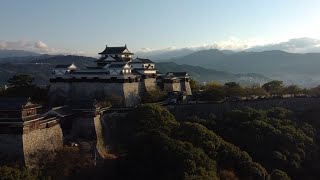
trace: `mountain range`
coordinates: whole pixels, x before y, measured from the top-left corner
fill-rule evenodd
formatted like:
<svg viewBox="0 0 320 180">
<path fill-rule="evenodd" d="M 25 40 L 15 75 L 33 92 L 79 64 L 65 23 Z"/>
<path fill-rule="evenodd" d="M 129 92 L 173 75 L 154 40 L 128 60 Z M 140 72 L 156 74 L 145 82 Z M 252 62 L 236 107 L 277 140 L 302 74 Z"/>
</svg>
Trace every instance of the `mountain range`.
<svg viewBox="0 0 320 180">
<path fill-rule="evenodd" d="M 14 50 L 0 49 L 0 58 L 4 58 L 17 57 L 35 56 L 39 56 L 41 55 L 33 52 L 21 50 Z"/>
<path fill-rule="evenodd" d="M 215 49 L 208 50 L 204 50 L 192 53 L 182 57 L 165 60 L 167 62 L 173 62 L 177 64 L 183 64 L 203 67 L 204 68 L 213 69 L 235 73 L 257 73 L 268 77 L 272 79 L 284 80 L 286 84 L 298 84 L 302 86 L 315 86 L 320 84 L 320 53 L 308 53 L 304 54 L 294 53 L 290 53 L 283 51 L 277 50 L 257 52 L 238 52 L 228 53 Z"/>
<path fill-rule="evenodd" d="M 219 81 L 223 82 L 232 81 L 240 82 L 244 84 L 260 83 L 261 84 L 272 79 L 282 80 L 287 84 L 297 84 L 306 87 L 316 86 L 320 84 L 320 53 L 308 53 L 304 54 L 296 53 L 289 53 L 284 51 L 276 50 L 257 52 L 245 52 L 221 51 L 214 48 L 209 50 L 199 50 L 201 51 L 184 50 L 172 57 L 174 54 L 164 54 L 164 52 L 158 54 L 153 54 L 154 60 L 157 64 L 158 69 L 163 72 L 174 71 L 186 71 L 195 79 L 201 82 Z M 32 56 L 21 56 L 20 51 L 15 58 L 13 49 L 11 53 L 6 52 L 7 58 L 1 50 L 0 52 L 0 81 L 2 85 L 12 74 L 25 73 L 34 74 L 36 71 L 42 78 L 36 82 L 45 83 L 54 65 L 59 64 L 76 63 L 78 67 L 83 68 L 87 66 L 94 66 L 94 62 L 95 58 L 89 57 L 68 55 L 70 56 L 60 55 L 42 55 L 34 53 Z M 168 59 L 164 60 L 163 57 L 171 57 Z"/>
<path fill-rule="evenodd" d="M 95 58 L 89 57 L 69 55 L 39 55 L 35 56 L 17 57 L 12 57 L 0 58 L 0 85 L 5 85 L 8 79 L 14 75 L 21 74 L 28 74 L 35 77 L 35 84 L 45 85 L 50 84 L 48 80 L 53 68 L 58 64 L 66 64 L 75 63 L 78 68 L 84 68 L 88 66 L 95 66 Z M 213 80 L 223 82 L 234 81 L 239 82 L 243 84 L 264 83 L 270 80 L 270 79 L 264 76 L 257 74 L 247 74 L 249 73 L 236 74 L 228 72 L 213 70 L 215 69 L 209 69 L 197 66 L 187 65 L 179 65 L 175 63 L 169 62 L 159 62 L 155 64 L 159 71 L 163 73 L 175 71 L 185 71 L 189 73 L 191 77 L 201 82 L 209 82 Z"/>
</svg>

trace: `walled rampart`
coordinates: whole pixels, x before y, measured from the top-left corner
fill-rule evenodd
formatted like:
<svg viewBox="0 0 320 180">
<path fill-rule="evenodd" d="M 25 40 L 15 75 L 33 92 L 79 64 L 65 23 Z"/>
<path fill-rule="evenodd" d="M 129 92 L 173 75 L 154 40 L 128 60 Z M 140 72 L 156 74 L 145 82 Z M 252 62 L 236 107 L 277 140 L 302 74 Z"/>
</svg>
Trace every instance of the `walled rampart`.
<svg viewBox="0 0 320 180">
<path fill-rule="evenodd" d="M 60 99 L 61 100 L 69 98 L 74 99 L 92 99 L 94 98 L 98 99 L 107 96 L 117 96 L 122 97 L 126 106 L 132 106 L 136 105 L 140 102 L 140 98 L 139 94 L 141 90 L 141 82 L 121 83 L 114 83 L 92 82 L 53 82 L 50 87 L 49 97 L 51 102 L 54 102 Z"/>
<path fill-rule="evenodd" d="M 27 133 L 21 134 L 0 134 L 0 158 L 2 162 L 10 162 L 14 163 L 23 164 L 30 168 L 35 167 L 39 164 L 39 160 L 41 157 L 46 155 L 46 153 L 50 153 L 63 147 L 63 136 L 61 128 L 59 124 L 52 126 L 53 127 L 38 129 Z"/>
</svg>

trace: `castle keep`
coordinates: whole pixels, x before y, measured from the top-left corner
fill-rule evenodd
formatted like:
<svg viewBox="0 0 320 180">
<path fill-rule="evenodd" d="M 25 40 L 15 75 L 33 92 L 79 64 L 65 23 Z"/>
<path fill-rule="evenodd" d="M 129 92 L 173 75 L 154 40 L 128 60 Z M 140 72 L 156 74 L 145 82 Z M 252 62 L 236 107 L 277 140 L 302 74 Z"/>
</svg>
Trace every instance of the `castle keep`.
<svg viewBox="0 0 320 180">
<path fill-rule="evenodd" d="M 133 54 L 128 50 L 127 46 L 119 47 L 110 47 L 106 46 L 105 50 L 99 53 L 101 57 L 95 61 L 97 66 L 93 67 L 87 67 L 84 69 L 78 69 L 75 64 L 65 65 L 60 65 L 56 66 L 50 79 L 51 84 L 50 91 L 50 97 L 52 101 L 55 101 L 63 99 L 101 99 L 105 97 L 116 96 L 122 98 L 123 106 L 131 107 L 139 104 L 141 97 L 145 91 L 151 90 L 153 88 L 159 87 L 168 92 L 179 92 L 185 95 L 192 95 L 189 80 L 189 75 L 184 72 L 177 73 L 177 72 L 168 73 L 164 75 L 157 70 L 154 63 L 149 59 L 137 58 L 133 59 Z"/>
</svg>

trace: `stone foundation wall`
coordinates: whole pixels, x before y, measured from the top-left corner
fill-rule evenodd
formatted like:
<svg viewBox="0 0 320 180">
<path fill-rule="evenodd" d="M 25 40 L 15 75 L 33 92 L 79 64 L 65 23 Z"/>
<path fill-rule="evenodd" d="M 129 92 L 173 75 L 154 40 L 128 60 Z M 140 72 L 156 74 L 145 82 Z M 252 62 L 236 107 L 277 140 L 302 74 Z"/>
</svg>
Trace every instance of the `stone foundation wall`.
<svg viewBox="0 0 320 180">
<path fill-rule="evenodd" d="M 157 87 L 157 85 L 156 78 L 148 78 L 143 80 L 145 90 L 149 90 Z"/>
<path fill-rule="evenodd" d="M 180 82 L 181 90 L 186 92 L 186 95 L 192 95 L 191 86 L 190 88 L 190 83 L 185 81 L 182 81 Z"/>
<path fill-rule="evenodd" d="M 100 115 L 99 115 L 95 117 L 93 115 L 88 117 L 84 116 L 86 115 L 81 115 L 78 117 L 74 118 L 72 122 L 72 126 L 71 135 L 78 138 L 90 140 L 96 140 L 96 134 L 94 121 L 95 119 L 100 117 Z"/>
<path fill-rule="evenodd" d="M 46 153 L 50 153 L 63 147 L 63 137 L 62 130 L 59 124 L 49 128 L 39 129 L 26 134 L 22 134 L 23 144 L 23 148 L 25 160 L 25 165 L 28 167 L 36 167 L 39 162 L 38 158 L 45 154 Z"/>
<path fill-rule="evenodd" d="M 180 82 L 175 82 L 169 83 L 165 82 L 164 85 L 164 91 L 170 92 L 177 91 L 181 91 L 181 87 Z"/>
<path fill-rule="evenodd" d="M 122 83 L 118 83 L 88 82 L 77 82 L 73 83 L 61 82 L 55 82 L 51 84 L 49 94 L 50 102 L 54 102 L 58 99 L 65 99 L 69 98 L 74 99 L 90 99 L 94 98 L 98 99 L 107 96 L 118 96 L 124 99 L 125 106 L 132 106 L 137 105 L 140 100 L 141 84 L 142 82 Z"/>
<path fill-rule="evenodd" d="M 140 104 L 141 99 L 140 96 L 141 93 L 139 92 L 144 91 L 141 88 L 141 83 L 139 82 L 134 82 L 132 83 L 127 83 L 123 84 L 123 89 L 125 105 L 128 107 L 136 106 L 136 105 Z"/>
</svg>

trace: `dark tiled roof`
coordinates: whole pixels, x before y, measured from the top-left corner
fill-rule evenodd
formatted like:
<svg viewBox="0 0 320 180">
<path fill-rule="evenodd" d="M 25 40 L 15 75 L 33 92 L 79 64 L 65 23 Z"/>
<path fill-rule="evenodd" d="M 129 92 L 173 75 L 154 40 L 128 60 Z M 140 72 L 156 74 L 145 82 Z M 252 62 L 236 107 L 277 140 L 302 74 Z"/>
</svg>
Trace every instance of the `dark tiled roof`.
<svg viewBox="0 0 320 180">
<path fill-rule="evenodd" d="M 149 59 L 140 58 L 136 58 L 135 61 L 131 62 L 133 63 L 155 63 Z M 140 61 L 141 62 L 139 62 L 139 61 Z"/>
<path fill-rule="evenodd" d="M 133 69 L 140 70 L 158 70 L 156 68 L 152 69 L 140 68 L 135 68 Z"/>
<path fill-rule="evenodd" d="M 102 69 L 102 67 L 86 67 L 86 69 Z"/>
<path fill-rule="evenodd" d="M 135 69 L 134 68 L 131 72 L 131 74 L 136 75 L 144 75 L 140 73 Z"/>
<path fill-rule="evenodd" d="M 122 54 L 125 49 L 127 49 L 126 46 L 120 47 L 109 47 L 107 45 L 104 51 L 99 53 L 100 54 Z M 130 53 L 125 53 L 128 54 L 133 54 L 129 52 Z"/>
<path fill-rule="evenodd" d="M 60 68 L 63 69 L 61 68 L 65 69 L 71 66 L 73 64 L 65 64 L 63 65 L 57 65 L 53 68 Z"/>
<path fill-rule="evenodd" d="M 109 74 L 106 72 L 102 72 L 104 71 L 98 72 L 94 71 L 88 72 L 90 71 L 78 71 L 71 73 L 76 75 L 87 74 Z"/>
<path fill-rule="evenodd" d="M 0 98 L 0 110 L 21 110 L 23 106 L 27 104 L 28 102 L 32 102 L 31 101 L 29 97 L 25 97 L 21 98 Z M 37 107 L 40 107 L 40 105 L 33 103 L 36 104 L 33 106 Z"/>
<path fill-rule="evenodd" d="M 187 72 L 168 72 L 167 75 L 171 74 L 170 73 L 174 75 L 175 76 L 181 76 L 179 77 L 184 76 L 188 76 Z"/>
<path fill-rule="evenodd" d="M 122 68 L 126 65 L 124 64 L 109 64 L 111 65 L 107 68 Z"/>
</svg>

